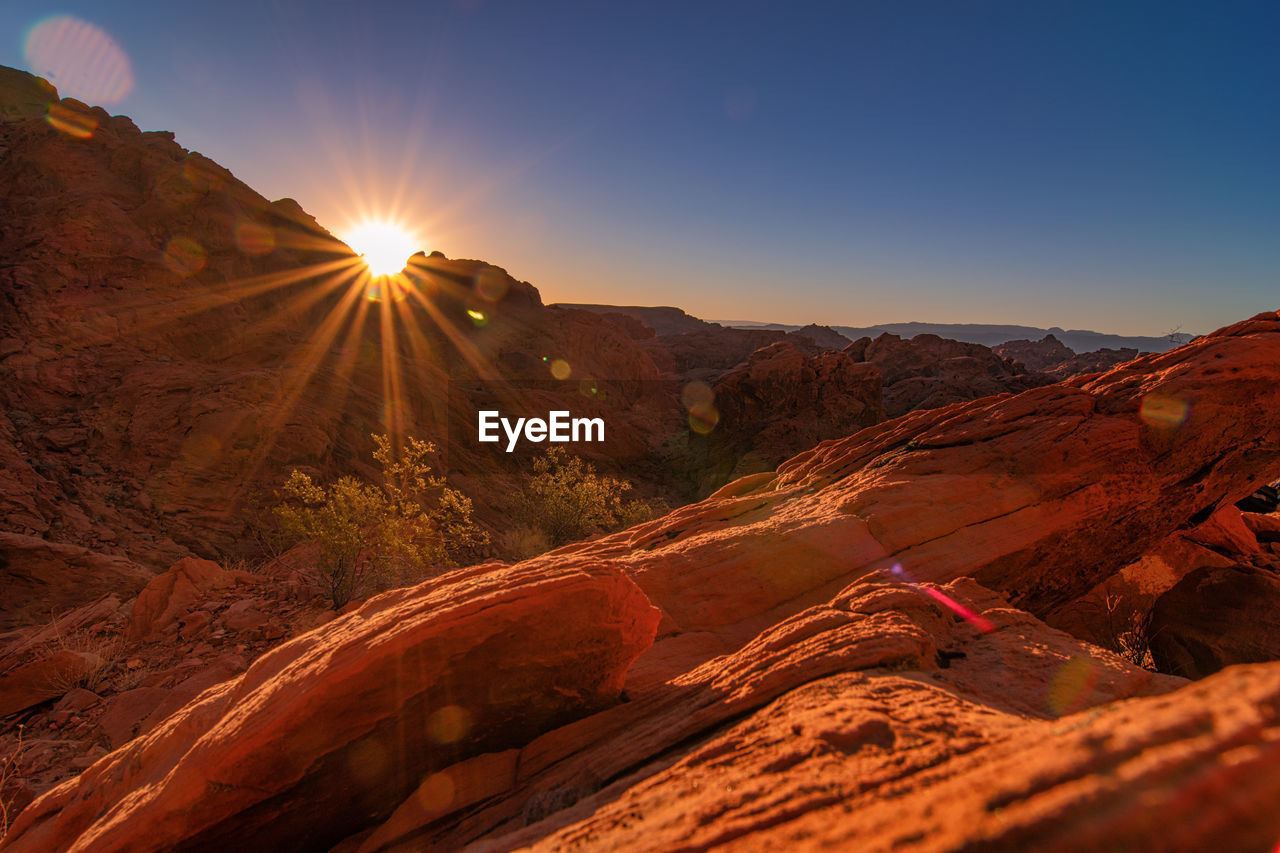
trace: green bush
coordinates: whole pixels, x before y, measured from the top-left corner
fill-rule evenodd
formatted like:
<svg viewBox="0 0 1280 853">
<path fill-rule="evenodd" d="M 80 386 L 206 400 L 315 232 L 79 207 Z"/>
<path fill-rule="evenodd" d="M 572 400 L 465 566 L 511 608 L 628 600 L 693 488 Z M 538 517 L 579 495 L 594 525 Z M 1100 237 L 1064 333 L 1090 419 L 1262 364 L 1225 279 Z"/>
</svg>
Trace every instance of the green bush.
<svg viewBox="0 0 1280 853">
<path fill-rule="evenodd" d="M 596 533 L 620 530 L 653 517 L 655 508 L 643 501 L 623 499 L 632 486 L 629 482 L 598 474 L 591 463 L 560 448 L 551 448 L 534 460 L 534 471 L 516 500 L 515 514 L 518 520 L 543 534 L 552 548 Z"/>
<path fill-rule="evenodd" d="M 428 457 L 436 451 L 433 444 L 411 437 L 395 452 L 387 435 L 374 435 L 374 458 L 381 465 L 382 481 L 378 486 L 347 475 L 327 486 L 315 484 L 307 474 L 294 470 L 280 491 L 280 501 L 272 511 L 279 533 L 290 542 L 313 541 L 319 545 L 319 580 L 337 609 L 378 585 L 415 580 L 436 570 L 457 565 L 458 558 L 487 543 L 487 536 L 473 523 L 471 500 L 447 485 L 444 478 L 432 476 Z"/>
</svg>

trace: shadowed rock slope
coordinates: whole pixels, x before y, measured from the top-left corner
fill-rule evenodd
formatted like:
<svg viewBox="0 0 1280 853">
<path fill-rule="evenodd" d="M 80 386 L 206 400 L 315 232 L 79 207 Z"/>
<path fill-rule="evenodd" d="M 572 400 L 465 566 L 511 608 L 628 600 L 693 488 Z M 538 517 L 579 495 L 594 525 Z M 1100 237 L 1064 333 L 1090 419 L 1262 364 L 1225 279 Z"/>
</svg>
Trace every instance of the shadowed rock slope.
<svg viewBox="0 0 1280 853">
<path fill-rule="evenodd" d="M 567 547 L 512 567 L 479 566 L 370 600 L 361 609 L 287 643 L 25 809 L 0 850 L 203 849 L 386 851 L 473 849 L 803 849 L 834 845 L 876 850 L 1156 848 L 1166 850 L 1267 849 L 1279 838 L 1280 663 L 1235 666 L 1196 684 L 1147 671 L 1046 625 L 1037 617 L 1076 599 L 1178 532 L 1201 524 L 1280 472 L 1280 315 L 1268 312 L 1165 354 L 1146 356 L 1103 375 L 907 415 L 802 453 L 777 470 L 736 480 L 706 500 L 616 535 Z"/>
</svg>

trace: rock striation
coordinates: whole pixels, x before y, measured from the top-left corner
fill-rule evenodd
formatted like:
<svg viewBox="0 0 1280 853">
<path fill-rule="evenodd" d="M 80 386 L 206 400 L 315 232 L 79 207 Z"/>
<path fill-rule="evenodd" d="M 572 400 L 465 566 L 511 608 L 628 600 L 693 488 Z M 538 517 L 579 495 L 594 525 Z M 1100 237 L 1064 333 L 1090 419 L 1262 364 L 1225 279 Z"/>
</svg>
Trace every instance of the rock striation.
<svg viewBox="0 0 1280 853">
<path fill-rule="evenodd" d="M 308 634 L 263 656 L 244 674 L 209 689 L 151 733 L 128 744 L 25 809 L 4 843 L 4 850 L 219 850 L 248 845 L 261 850 L 326 849 L 330 841 L 364 826 L 412 793 L 422 779 L 456 762 L 512 746 L 616 701 L 628 666 L 651 642 L 659 616 L 635 585 L 614 567 L 598 563 L 551 575 L 486 565 L 452 575 L 448 582 L 389 593 L 316 633 Z"/>
</svg>

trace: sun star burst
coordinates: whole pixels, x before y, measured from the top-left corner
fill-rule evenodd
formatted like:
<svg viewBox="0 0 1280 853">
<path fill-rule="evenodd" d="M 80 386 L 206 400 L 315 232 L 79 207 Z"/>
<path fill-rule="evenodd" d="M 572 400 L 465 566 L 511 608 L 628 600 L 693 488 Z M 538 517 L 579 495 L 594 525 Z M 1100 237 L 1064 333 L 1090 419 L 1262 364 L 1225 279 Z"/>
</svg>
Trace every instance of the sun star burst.
<svg viewBox="0 0 1280 853">
<path fill-rule="evenodd" d="M 421 248 L 418 238 L 400 225 L 387 221 L 367 221 L 349 230 L 343 237 L 344 242 L 363 257 L 371 275 L 375 277 L 393 275 L 402 271 L 409 257 Z"/>
</svg>

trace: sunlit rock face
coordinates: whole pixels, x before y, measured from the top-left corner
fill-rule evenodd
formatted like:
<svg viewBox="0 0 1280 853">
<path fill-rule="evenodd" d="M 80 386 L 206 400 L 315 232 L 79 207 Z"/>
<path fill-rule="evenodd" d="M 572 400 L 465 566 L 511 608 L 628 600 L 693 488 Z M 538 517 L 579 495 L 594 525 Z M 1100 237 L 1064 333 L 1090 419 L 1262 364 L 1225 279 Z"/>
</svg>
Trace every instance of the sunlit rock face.
<svg viewBox="0 0 1280 853">
<path fill-rule="evenodd" d="M 3 843 L 6 850 L 88 849 L 279 850 L 327 849 L 334 840 L 388 814 L 428 776 L 464 759 L 526 743 L 542 732 L 617 702 L 627 667 L 652 641 L 659 616 L 635 584 L 616 568 L 599 562 L 556 573 L 487 565 L 454 574 L 446 581 L 389 593 L 317 633 L 304 636 L 259 659 L 246 673 L 207 691 L 151 733 L 137 739 L 26 810 Z"/>
<path fill-rule="evenodd" d="M 618 534 L 566 547 L 513 567 L 479 566 L 384 596 L 283 646 L 24 810 L 3 849 L 81 848 L 108 837 L 115 849 L 215 848 L 232 837 L 248 849 L 365 850 L 564 848 L 667 849 L 687 846 L 804 847 L 866 840 L 915 850 L 989 842 L 1002 849 L 1140 846 L 1157 827 L 1170 829 L 1168 850 L 1199 850 L 1207 840 L 1246 850 L 1279 831 L 1274 743 L 1280 732 L 1280 663 L 1237 666 L 1197 684 L 1151 672 L 1042 623 L 1035 614 L 1054 612 L 1159 549 L 1172 560 L 1171 535 L 1269 556 L 1232 504 L 1280 472 L 1280 314 L 1269 313 L 1100 376 L 899 417 L 797 455 L 778 469 L 737 480 L 704 501 Z M 339 775 L 363 808 L 304 820 L 299 803 L 329 802 Z M 1152 397 L 1185 402 L 1182 419 L 1153 416 Z M 423 751 L 433 732 L 472 731 L 475 736 Z M 391 752 L 378 733 L 403 731 L 423 739 Z M 516 707 L 536 717 L 528 726 L 478 721 L 522 718 Z"/>
</svg>

